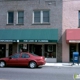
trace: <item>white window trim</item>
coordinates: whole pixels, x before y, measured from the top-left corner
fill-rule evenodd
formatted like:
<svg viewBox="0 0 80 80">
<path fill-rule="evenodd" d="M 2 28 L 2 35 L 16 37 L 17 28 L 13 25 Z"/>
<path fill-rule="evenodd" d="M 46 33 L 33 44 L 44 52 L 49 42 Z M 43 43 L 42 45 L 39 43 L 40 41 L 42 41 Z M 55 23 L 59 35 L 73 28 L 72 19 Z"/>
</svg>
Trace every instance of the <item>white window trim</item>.
<svg viewBox="0 0 80 80">
<path fill-rule="evenodd" d="M 17 14 L 16 17 L 17 15 L 16 19 L 17 17 L 17 22 L 16 22 L 18 25 L 18 12 L 17 10 Z"/>
<path fill-rule="evenodd" d="M 40 22 L 34 22 L 34 20 L 35 18 L 34 18 L 34 13 L 35 11 L 33 11 L 33 13 L 32 13 L 33 16 L 32 16 L 32 23 L 35 24 L 39 23 L 39 24 L 47 24 L 47 23 L 50 23 L 50 17 L 49 17 L 49 22 L 43 22 L 43 11 L 46 11 L 46 10 L 40 10 Z M 50 11 L 49 11 L 49 16 L 50 16 Z M 48 10 L 47 10 L 48 11 Z"/>
<path fill-rule="evenodd" d="M 34 20 L 34 10 L 32 14 L 33 15 L 32 18 L 32 23 L 34 24 L 35 23 Z"/>
<path fill-rule="evenodd" d="M 16 23 L 19 24 L 24 24 L 24 21 L 23 23 L 19 23 L 18 20 L 19 22 L 18 17 L 18 12 L 19 12 L 21 11 L 17 11 L 17 22 Z M 24 19 L 24 15 L 23 16 L 23 21 Z M 22 12 L 24 13 L 24 11 Z"/>
<path fill-rule="evenodd" d="M 8 11 L 7 14 L 7 24 L 9 24 L 8 21 Z"/>
<path fill-rule="evenodd" d="M 43 23 L 43 11 L 40 11 L 40 23 Z"/>
</svg>

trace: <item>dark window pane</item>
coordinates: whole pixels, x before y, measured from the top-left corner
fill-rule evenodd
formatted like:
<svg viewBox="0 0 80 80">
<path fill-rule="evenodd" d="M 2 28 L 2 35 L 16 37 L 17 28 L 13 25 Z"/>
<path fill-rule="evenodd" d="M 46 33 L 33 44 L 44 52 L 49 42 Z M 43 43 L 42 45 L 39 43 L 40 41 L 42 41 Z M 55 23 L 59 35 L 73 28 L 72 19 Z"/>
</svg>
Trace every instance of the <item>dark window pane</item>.
<svg viewBox="0 0 80 80">
<path fill-rule="evenodd" d="M 24 23 L 24 19 L 22 18 L 18 18 L 18 24 L 23 24 Z"/>
<path fill-rule="evenodd" d="M 49 22 L 49 11 L 43 11 L 43 22 Z"/>
<path fill-rule="evenodd" d="M 43 18 L 43 22 L 49 22 L 49 18 Z"/>
<path fill-rule="evenodd" d="M 13 23 L 14 19 L 14 13 L 12 12 L 8 12 L 8 23 Z"/>
<path fill-rule="evenodd" d="M 40 22 L 40 11 L 34 11 L 34 22 Z"/>
<path fill-rule="evenodd" d="M 24 12 L 23 11 L 19 11 L 18 13 L 18 17 L 24 17 Z"/>
<path fill-rule="evenodd" d="M 35 17 L 34 22 L 40 22 L 40 18 L 36 18 Z"/>
<path fill-rule="evenodd" d="M 23 24 L 24 22 L 24 11 L 18 11 L 18 24 Z"/>
</svg>

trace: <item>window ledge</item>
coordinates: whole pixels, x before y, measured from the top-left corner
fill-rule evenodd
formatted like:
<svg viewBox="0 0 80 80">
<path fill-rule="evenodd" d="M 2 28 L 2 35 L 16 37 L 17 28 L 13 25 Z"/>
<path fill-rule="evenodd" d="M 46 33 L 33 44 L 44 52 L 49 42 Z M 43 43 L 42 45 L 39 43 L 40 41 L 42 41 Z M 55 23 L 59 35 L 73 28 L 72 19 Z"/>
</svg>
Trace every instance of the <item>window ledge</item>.
<svg viewBox="0 0 80 80">
<path fill-rule="evenodd" d="M 23 24 L 15 24 L 18 25 L 25 25 Z"/>
<path fill-rule="evenodd" d="M 32 23 L 32 25 L 50 25 L 50 23 Z"/>
<path fill-rule="evenodd" d="M 14 23 L 7 23 L 9 24 L 5 24 L 8 25 L 14 25 Z"/>
</svg>

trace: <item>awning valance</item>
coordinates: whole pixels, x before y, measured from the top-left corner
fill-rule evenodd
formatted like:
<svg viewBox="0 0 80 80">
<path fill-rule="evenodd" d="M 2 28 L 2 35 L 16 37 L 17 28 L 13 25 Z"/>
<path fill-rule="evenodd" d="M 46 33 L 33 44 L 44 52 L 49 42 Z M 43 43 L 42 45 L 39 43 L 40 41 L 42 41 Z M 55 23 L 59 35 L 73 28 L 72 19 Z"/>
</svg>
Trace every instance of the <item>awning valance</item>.
<svg viewBox="0 0 80 80">
<path fill-rule="evenodd" d="M 66 41 L 72 43 L 80 43 L 80 29 L 67 29 L 66 32 Z"/>
<path fill-rule="evenodd" d="M 57 42 L 58 40 L 58 29 L 0 29 L 0 42 L 17 42 L 15 41 L 20 42 Z"/>
</svg>

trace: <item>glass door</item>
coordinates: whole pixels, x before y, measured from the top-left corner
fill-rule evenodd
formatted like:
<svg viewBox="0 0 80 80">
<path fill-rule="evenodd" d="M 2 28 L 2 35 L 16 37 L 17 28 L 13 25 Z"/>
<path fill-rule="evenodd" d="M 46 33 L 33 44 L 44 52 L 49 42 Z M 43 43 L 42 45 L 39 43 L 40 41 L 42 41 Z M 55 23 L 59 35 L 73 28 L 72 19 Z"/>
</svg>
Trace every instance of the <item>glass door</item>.
<svg viewBox="0 0 80 80">
<path fill-rule="evenodd" d="M 69 48 L 70 58 L 70 62 L 74 61 L 73 60 L 73 52 L 76 52 L 77 50 L 77 44 L 69 44 Z"/>
<path fill-rule="evenodd" d="M 0 47 L 0 58 L 5 57 L 6 51 L 6 45 L 5 44 L 1 44 Z"/>
</svg>

